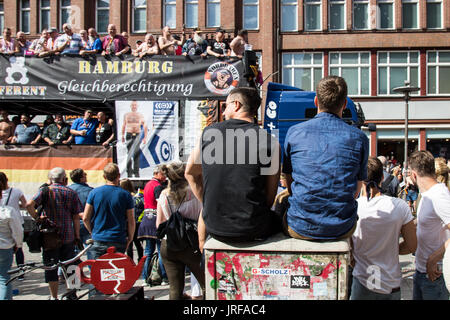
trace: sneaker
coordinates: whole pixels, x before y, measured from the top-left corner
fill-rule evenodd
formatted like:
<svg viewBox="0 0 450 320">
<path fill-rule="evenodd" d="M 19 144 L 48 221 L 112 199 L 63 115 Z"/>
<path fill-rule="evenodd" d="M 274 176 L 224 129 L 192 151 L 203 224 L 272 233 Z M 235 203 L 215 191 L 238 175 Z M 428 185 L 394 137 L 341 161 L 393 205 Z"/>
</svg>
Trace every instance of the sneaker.
<svg viewBox="0 0 450 320">
<path fill-rule="evenodd" d="M 58 300 L 58 298 L 55 298 L 51 296 L 50 295 L 48 300 Z"/>
<path fill-rule="evenodd" d="M 161 283 L 161 285 L 169 285 L 169 283 L 168 279 L 163 279 Z"/>
</svg>

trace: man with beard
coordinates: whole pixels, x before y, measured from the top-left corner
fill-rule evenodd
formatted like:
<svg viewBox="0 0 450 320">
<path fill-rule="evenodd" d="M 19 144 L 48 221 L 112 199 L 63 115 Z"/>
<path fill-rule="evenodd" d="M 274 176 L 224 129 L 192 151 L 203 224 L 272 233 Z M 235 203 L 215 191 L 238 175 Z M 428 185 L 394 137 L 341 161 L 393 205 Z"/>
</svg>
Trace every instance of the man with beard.
<svg viewBox="0 0 450 320">
<path fill-rule="evenodd" d="M 133 173 L 135 177 L 139 177 L 139 171 L 140 141 L 142 131 L 144 136 L 141 143 L 146 144 L 147 138 L 147 125 L 144 117 L 141 113 L 137 112 L 138 104 L 137 106 L 137 101 L 132 101 L 131 106 L 131 112 L 125 113 L 121 132 L 122 138 L 122 143 L 126 143 L 127 148 L 128 152 L 127 159 L 127 173 L 128 177 L 131 177 Z"/>
<path fill-rule="evenodd" d="M 207 42 L 205 41 L 201 35 L 201 32 L 199 28 L 194 28 L 192 38 L 188 39 L 184 45 L 183 46 L 182 51 L 182 55 L 201 55 L 202 57 L 206 57 Z"/>
<path fill-rule="evenodd" d="M 51 124 L 45 128 L 42 137 L 48 144 L 50 146 L 57 144 L 70 144 L 73 138 L 73 137 L 70 133 L 70 125 L 65 123 L 62 115 L 58 113 L 55 117 L 55 122 Z"/>
<path fill-rule="evenodd" d="M 438 270 L 438 262 L 441 262 L 445 252 L 445 243 L 450 237 L 450 193 L 445 184 L 436 181 L 435 162 L 433 155 L 428 151 L 421 151 L 416 151 L 409 157 L 408 161 L 410 176 L 411 180 L 418 188 L 422 196 L 417 213 L 417 239 L 418 243 L 415 258 L 416 271 L 413 280 L 413 300 L 449 300 L 449 294 L 442 276 L 442 270 Z"/>
<path fill-rule="evenodd" d="M 12 138 L 12 143 L 23 144 L 31 144 L 33 145 L 38 143 L 41 138 L 41 131 L 38 125 L 31 122 L 30 116 L 26 114 L 22 114 L 20 118 L 21 123 L 16 127 L 13 139 Z"/>
<path fill-rule="evenodd" d="M 134 56 L 142 58 L 143 57 L 147 55 L 154 55 L 159 53 L 159 49 L 158 45 L 155 40 L 153 34 L 148 33 L 145 37 L 145 40 L 133 53 Z"/>
</svg>

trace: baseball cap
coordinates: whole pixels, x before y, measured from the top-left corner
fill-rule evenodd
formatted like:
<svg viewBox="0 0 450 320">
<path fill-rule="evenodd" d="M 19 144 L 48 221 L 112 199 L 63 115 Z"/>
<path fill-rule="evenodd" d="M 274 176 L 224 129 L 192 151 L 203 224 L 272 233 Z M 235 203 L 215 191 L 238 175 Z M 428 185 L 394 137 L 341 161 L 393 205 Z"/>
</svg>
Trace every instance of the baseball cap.
<svg viewBox="0 0 450 320">
<path fill-rule="evenodd" d="M 216 33 L 223 32 L 221 33 L 225 33 L 225 30 L 223 28 L 219 27 L 216 29 Z"/>
<path fill-rule="evenodd" d="M 50 33 L 54 32 L 58 32 L 57 28 L 51 27 L 53 28 L 51 28 L 47 31 Z"/>
<path fill-rule="evenodd" d="M 193 29 L 193 32 L 199 33 L 203 33 L 202 32 L 199 27 L 197 27 Z"/>
<path fill-rule="evenodd" d="M 92 109 L 87 109 L 86 112 L 93 113 Z"/>
</svg>

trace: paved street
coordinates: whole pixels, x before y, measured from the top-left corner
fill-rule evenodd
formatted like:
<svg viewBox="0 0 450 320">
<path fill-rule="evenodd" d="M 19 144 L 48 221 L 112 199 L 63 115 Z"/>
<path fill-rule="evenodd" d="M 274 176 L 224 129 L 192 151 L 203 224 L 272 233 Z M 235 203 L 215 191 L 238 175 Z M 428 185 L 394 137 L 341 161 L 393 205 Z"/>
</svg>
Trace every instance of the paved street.
<svg viewBox="0 0 450 320">
<path fill-rule="evenodd" d="M 28 273 L 23 281 L 19 281 L 17 280 L 13 282 L 13 289 L 18 289 L 19 293 L 13 297 L 14 300 L 47 300 L 49 296 L 48 286 L 44 282 L 44 271 L 39 269 L 32 272 Z M 414 273 L 414 258 L 412 255 L 400 256 L 400 258 L 403 278 L 401 288 L 402 300 L 412 300 L 412 277 Z M 169 285 L 157 286 L 154 287 L 144 286 L 144 294 L 146 298 L 158 300 L 168 300 L 168 293 Z M 34 261 L 39 262 L 41 261 L 41 253 L 35 254 L 29 253 L 27 245 L 25 243 L 24 248 L 26 262 Z M 186 292 L 190 294 L 190 286 L 189 275 L 186 278 Z M 65 284 L 60 284 L 60 294 L 65 292 Z M 142 280 L 138 280 L 137 285 L 143 284 Z M 82 300 L 87 299 L 87 296 L 82 298 Z M 86 290 L 82 290 L 81 293 L 86 292 Z"/>
</svg>

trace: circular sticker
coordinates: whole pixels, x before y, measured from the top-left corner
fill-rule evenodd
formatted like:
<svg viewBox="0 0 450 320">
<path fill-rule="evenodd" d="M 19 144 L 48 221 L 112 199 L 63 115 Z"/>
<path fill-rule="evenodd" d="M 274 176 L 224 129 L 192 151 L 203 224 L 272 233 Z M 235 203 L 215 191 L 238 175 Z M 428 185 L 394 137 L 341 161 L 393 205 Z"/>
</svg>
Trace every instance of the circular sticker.
<svg viewBox="0 0 450 320">
<path fill-rule="evenodd" d="M 209 91 L 221 95 L 227 95 L 230 91 L 238 86 L 239 82 L 239 72 L 236 67 L 232 65 L 225 62 L 217 62 L 209 66 L 205 74 L 204 80 L 205 84 Z"/>
</svg>

